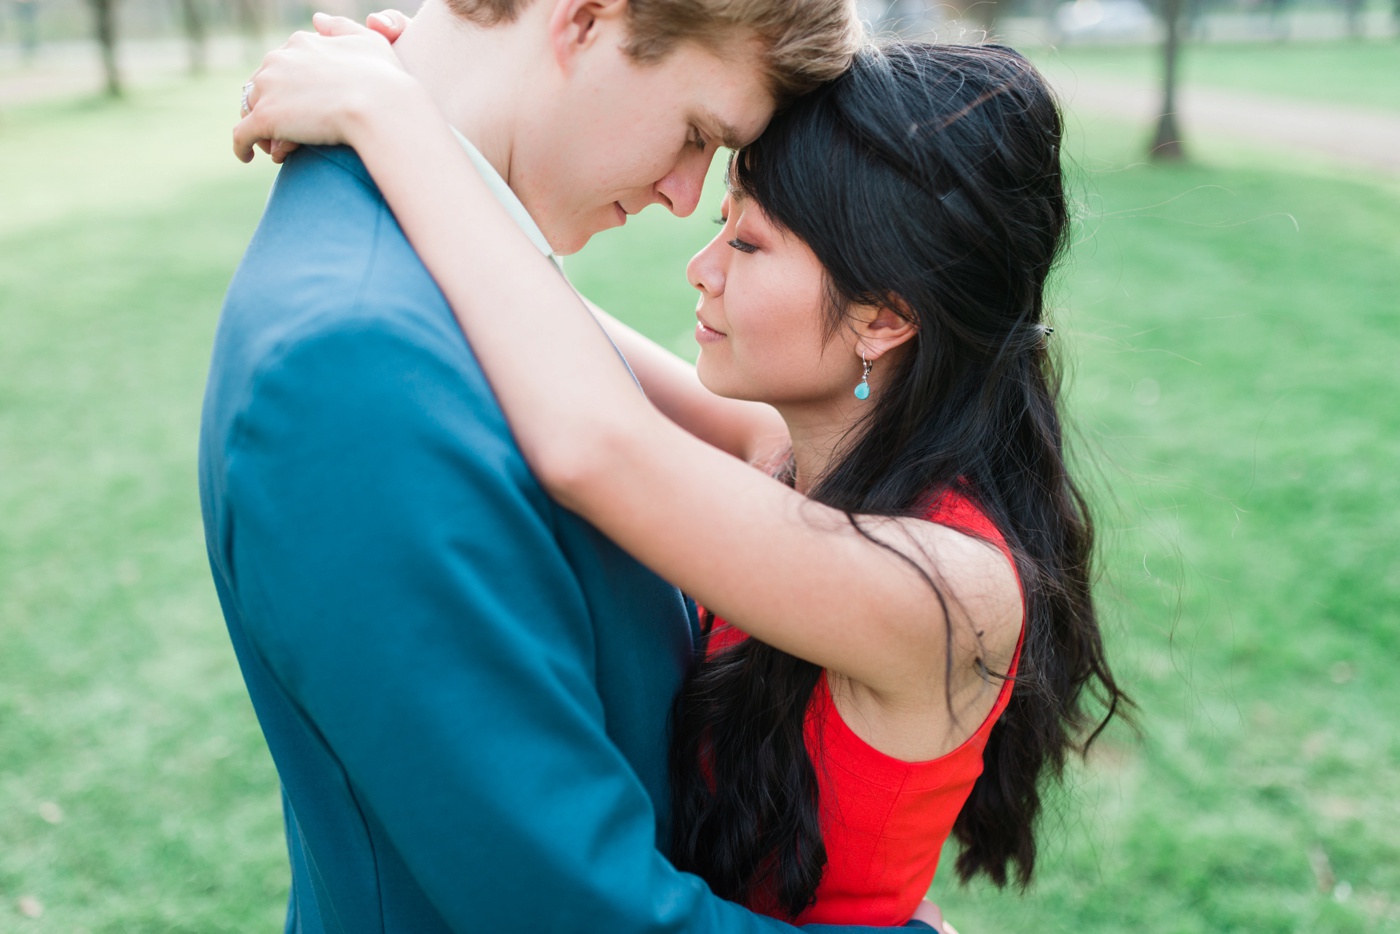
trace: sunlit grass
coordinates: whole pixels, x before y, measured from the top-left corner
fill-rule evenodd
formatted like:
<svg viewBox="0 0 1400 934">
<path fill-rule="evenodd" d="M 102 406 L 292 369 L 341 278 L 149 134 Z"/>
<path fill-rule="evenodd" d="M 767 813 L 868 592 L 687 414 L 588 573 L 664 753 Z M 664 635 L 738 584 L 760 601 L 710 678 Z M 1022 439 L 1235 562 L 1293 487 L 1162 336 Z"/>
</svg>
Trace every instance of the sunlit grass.
<svg viewBox="0 0 1400 934">
<path fill-rule="evenodd" d="M 1069 793 L 1047 819 L 1039 881 L 1025 898 L 953 886 L 951 849 L 934 891 L 964 934 L 1037 930 L 1073 932 L 1375 932 L 1400 930 L 1400 714 L 1400 689 L 1390 674 L 1400 655 L 1400 476 L 1400 412 L 1395 361 L 1400 353 L 1400 200 L 1392 185 L 1244 167 L 1237 152 L 1224 166 L 1153 167 L 1134 162 L 1137 131 L 1096 123 L 1088 140 L 1076 128 L 1072 174 L 1080 213 L 1074 245 L 1057 288 L 1056 336 L 1071 370 L 1069 409 L 1077 428 L 1079 461 L 1097 493 L 1105 573 L 1100 593 L 1117 669 L 1142 706 L 1143 739 L 1111 732 L 1090 767 L 1072 772 Z M 661 266 L 659 241 L 678 225 L 644 215 L 640 223 L 603 240 L 569 266 L 594 297 L 680 348 L 693 324 L 694 293 L 683 282 L 683 257 L 713 232 L 693 222 L 666 281 L 620 270 Z"/>
<path fill-rule="evenodd" d="M 1313 104 L 1400 111 L 1400 42 L 1389 40 L 1310 42 L 1303 36 L 1294 41 L 1239 44 L 1186 42 L 1181 53 L 1181 81 L 1187 85 L 1303 101 Z M 1067 67 L 1087 77 L 1111 80 L 1117 78 L 1152 85 L 1161 80 L 1161 54 L 1157 45 L 1101 46 L 1065 44 L 1055 49 L 1034 50 L 1031 57 Z"/>
<path fill-rule="evenodd" d="M 192 460 L 203 376 L 220 297 L 259 212 L 268 174 L 238 166 L 222 143 L 228 120 L 209 105 L 213 83 L 110 106 L 63 104 L 13 114 L 0 131 L 5 211 L 0 214 L 0 589 L 0 861 L 0 930 L 20 925 L 18 898 L 34 898 L 44 914 L 21 929 L 67 931 L 243 931 L 275 927 L 287 882 L 274 775 L 219 621 L 204 557 Z"/>
<path fill-rule="evenodd" d="M 1400 688 L 1390 674 L 1400 656 L 1400 516 L 1397 298 L 1400 294 L 1400 202 L 1391 187 L 1240 165 L 1117 169 L 1135 134 L 1097 124 L 1082 145 L 1078 241 L 1057 290 L 1056 341 L 1074 366 L 1070 404 L 1100 508 L 1106 578 L 1101 591 L 1117 668 L 1142 704 L 1143 740 L 1115 732 L 1046 825 L 1040 880 L 1027 898 L 952 887 L 949 859 L 934 891 L 964 932 L 1379 932 L 1400 929 L 1400 727 Z M 222 292 L 259 213 L 271 174 L 228 156 L 229 77 L 108 107 L 60 105 L 8 115 L 0 131 L 0 531 L 0 931 L 272 931 L 282 916 L 287 878 L 275 776 L 241 684 L 207 574 L 197 504 L 193 457 L 204 371 Z M 711 185 L 697 214 L 681 224 L 651 210 L 568 261 L 569 274 L 594 298 L 671 346 L 687 349 L 695 294 L 684 281 L 684 260 L 711 235 L 719 188 Z M 42 918 L 22 915 L 21 897 L 37 900 Z"/>
<path fill-rule="evenodd" d="M 1065 811 L 1071 827 L 1051 842 L 1040 886 L 1025 902 L 981 893 L 948 899 L 991 930 L 1292 931 L 1387 931 L 1400 927 L 1400 851 L 1396 845 L 1400 697 L 1388 664 L 1400 656 L 1400 546 L 1394 533 L 1400 487 L 1392 467 L 1400 453 L 1400 411 L 1392 403 L 1399 383 L 1389 357 L 1400 350 L 1395 325 L 1400 283 L 1400 201 L 1386 189 L 1241 168 L 1140 166 L 1088 176 L 1080 240 L 1063 279 L 1061 320 L 1077 359 L 1071 400 L 1084 436 L 1081 452 L 1101 471 L 1108 585 L 1103 589 L 1120 665 L 1143 704 L 1144 741 L 1114 735 L 1097 766 L 1075 776 L 1082 793 Z M 1122 147 L 1104 134 L 1087 149 Z"/>
</svg>

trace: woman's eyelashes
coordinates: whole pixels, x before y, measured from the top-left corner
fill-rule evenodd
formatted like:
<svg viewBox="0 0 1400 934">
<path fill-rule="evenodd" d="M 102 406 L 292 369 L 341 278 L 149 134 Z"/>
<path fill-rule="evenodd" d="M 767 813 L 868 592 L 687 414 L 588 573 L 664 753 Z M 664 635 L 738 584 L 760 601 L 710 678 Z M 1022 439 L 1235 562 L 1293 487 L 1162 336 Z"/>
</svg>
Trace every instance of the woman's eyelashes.
<svg viewBox="0 0 1400 934">
<path fill-rule="evenodd" d="M 726 241 L 727 245 L 734 249 L 747 254 L 755 253 L 758 248 L 757 246 L 736 237 Z M 715 224 L 722 227 L 728 223 L 728 216 L 722 215 L 714 219 Z"/>
<path fill-rule="evenodd" d="M 691 131 L 692 135 L 689 143 L 702 152 L 706 151 L 707 141 L 697 128 L 692 126 Z"/>
</svg>

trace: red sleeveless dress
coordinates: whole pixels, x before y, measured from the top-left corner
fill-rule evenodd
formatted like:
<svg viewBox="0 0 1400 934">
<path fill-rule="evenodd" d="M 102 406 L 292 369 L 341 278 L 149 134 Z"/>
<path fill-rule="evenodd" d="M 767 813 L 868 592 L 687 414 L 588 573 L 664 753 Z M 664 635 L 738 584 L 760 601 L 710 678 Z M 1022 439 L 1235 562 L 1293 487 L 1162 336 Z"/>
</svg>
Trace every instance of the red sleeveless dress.
<svg viewBox="0 0 1400 934">
<path fill-rule="evenodd" d="M 888 756 L 863 741 L 840 717 L 824 672 L 814 691 L 806 722 L 806 744 L 817 774 L 820 797 L 820 820 L 828 861 L 813 905 L 795 920 L 799 924 L 811 923 L 898 926 L 907 922 L 931 886 L 944 842 L 983 768 L 983 753 L 990 731 L 1010 700 L 1013 680 L 1005 680 L 989 716 L 961 746 L 937 759 L 911 763 Z M 968 499 L 951 491 L 932 504 L 925 518 L 995 544 L 1011 560 L 1004 538 L 988 518 Z M 712 655 L 749 637 L 716 618 L 707 650 Z M 1022 644 L 1019 637 L 1008 674 L 1015 678 Z M 778 915 L 774 905 L 751 904 L 752 910 Z"/>
</svg>

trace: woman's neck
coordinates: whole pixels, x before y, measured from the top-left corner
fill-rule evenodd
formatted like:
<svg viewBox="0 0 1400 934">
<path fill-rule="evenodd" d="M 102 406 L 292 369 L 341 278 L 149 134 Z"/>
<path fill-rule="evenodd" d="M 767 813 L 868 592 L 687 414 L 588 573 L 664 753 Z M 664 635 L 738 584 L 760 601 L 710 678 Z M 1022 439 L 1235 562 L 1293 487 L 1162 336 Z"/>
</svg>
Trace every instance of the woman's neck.
<svg viewBox="0 0 1400 934">
<path fill-rule="evenodd" d="M 827 476 L 849 446 L 853 433 L 870 405 L 852 397 L 850 401 L 840 400 L 819 408 L 793 408 L 778 406 L 778 410 L 786 422 L 791 442 L 795 470 L 794 488 L 805 495 Z"/>
</svg>

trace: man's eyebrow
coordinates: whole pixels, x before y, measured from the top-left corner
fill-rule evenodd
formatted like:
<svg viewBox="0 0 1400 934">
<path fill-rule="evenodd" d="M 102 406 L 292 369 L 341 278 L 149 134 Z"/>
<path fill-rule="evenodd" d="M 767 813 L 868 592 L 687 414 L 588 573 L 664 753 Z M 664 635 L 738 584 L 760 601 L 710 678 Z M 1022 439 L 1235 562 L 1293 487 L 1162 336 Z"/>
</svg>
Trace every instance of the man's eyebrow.
<svg viewBox="0 0 1400 934">
<path fill-rule="evenodd" d="M 736 128 L 711 112 L 707 110 L 701 112 L 700 120 L 711 132 L 712 137 L 718 140 L 723 147 L 733 150 L 738 150 L 751 141 Z"/>
<path fill-rule="evenodd" d="M 735 183 L 731 170 L 724 173 L 724 182 L 726 193 L 730 196 L 731 202 L 737 202 L 746 200 L 747 196 L 746 192 Z"/>
</svg>

